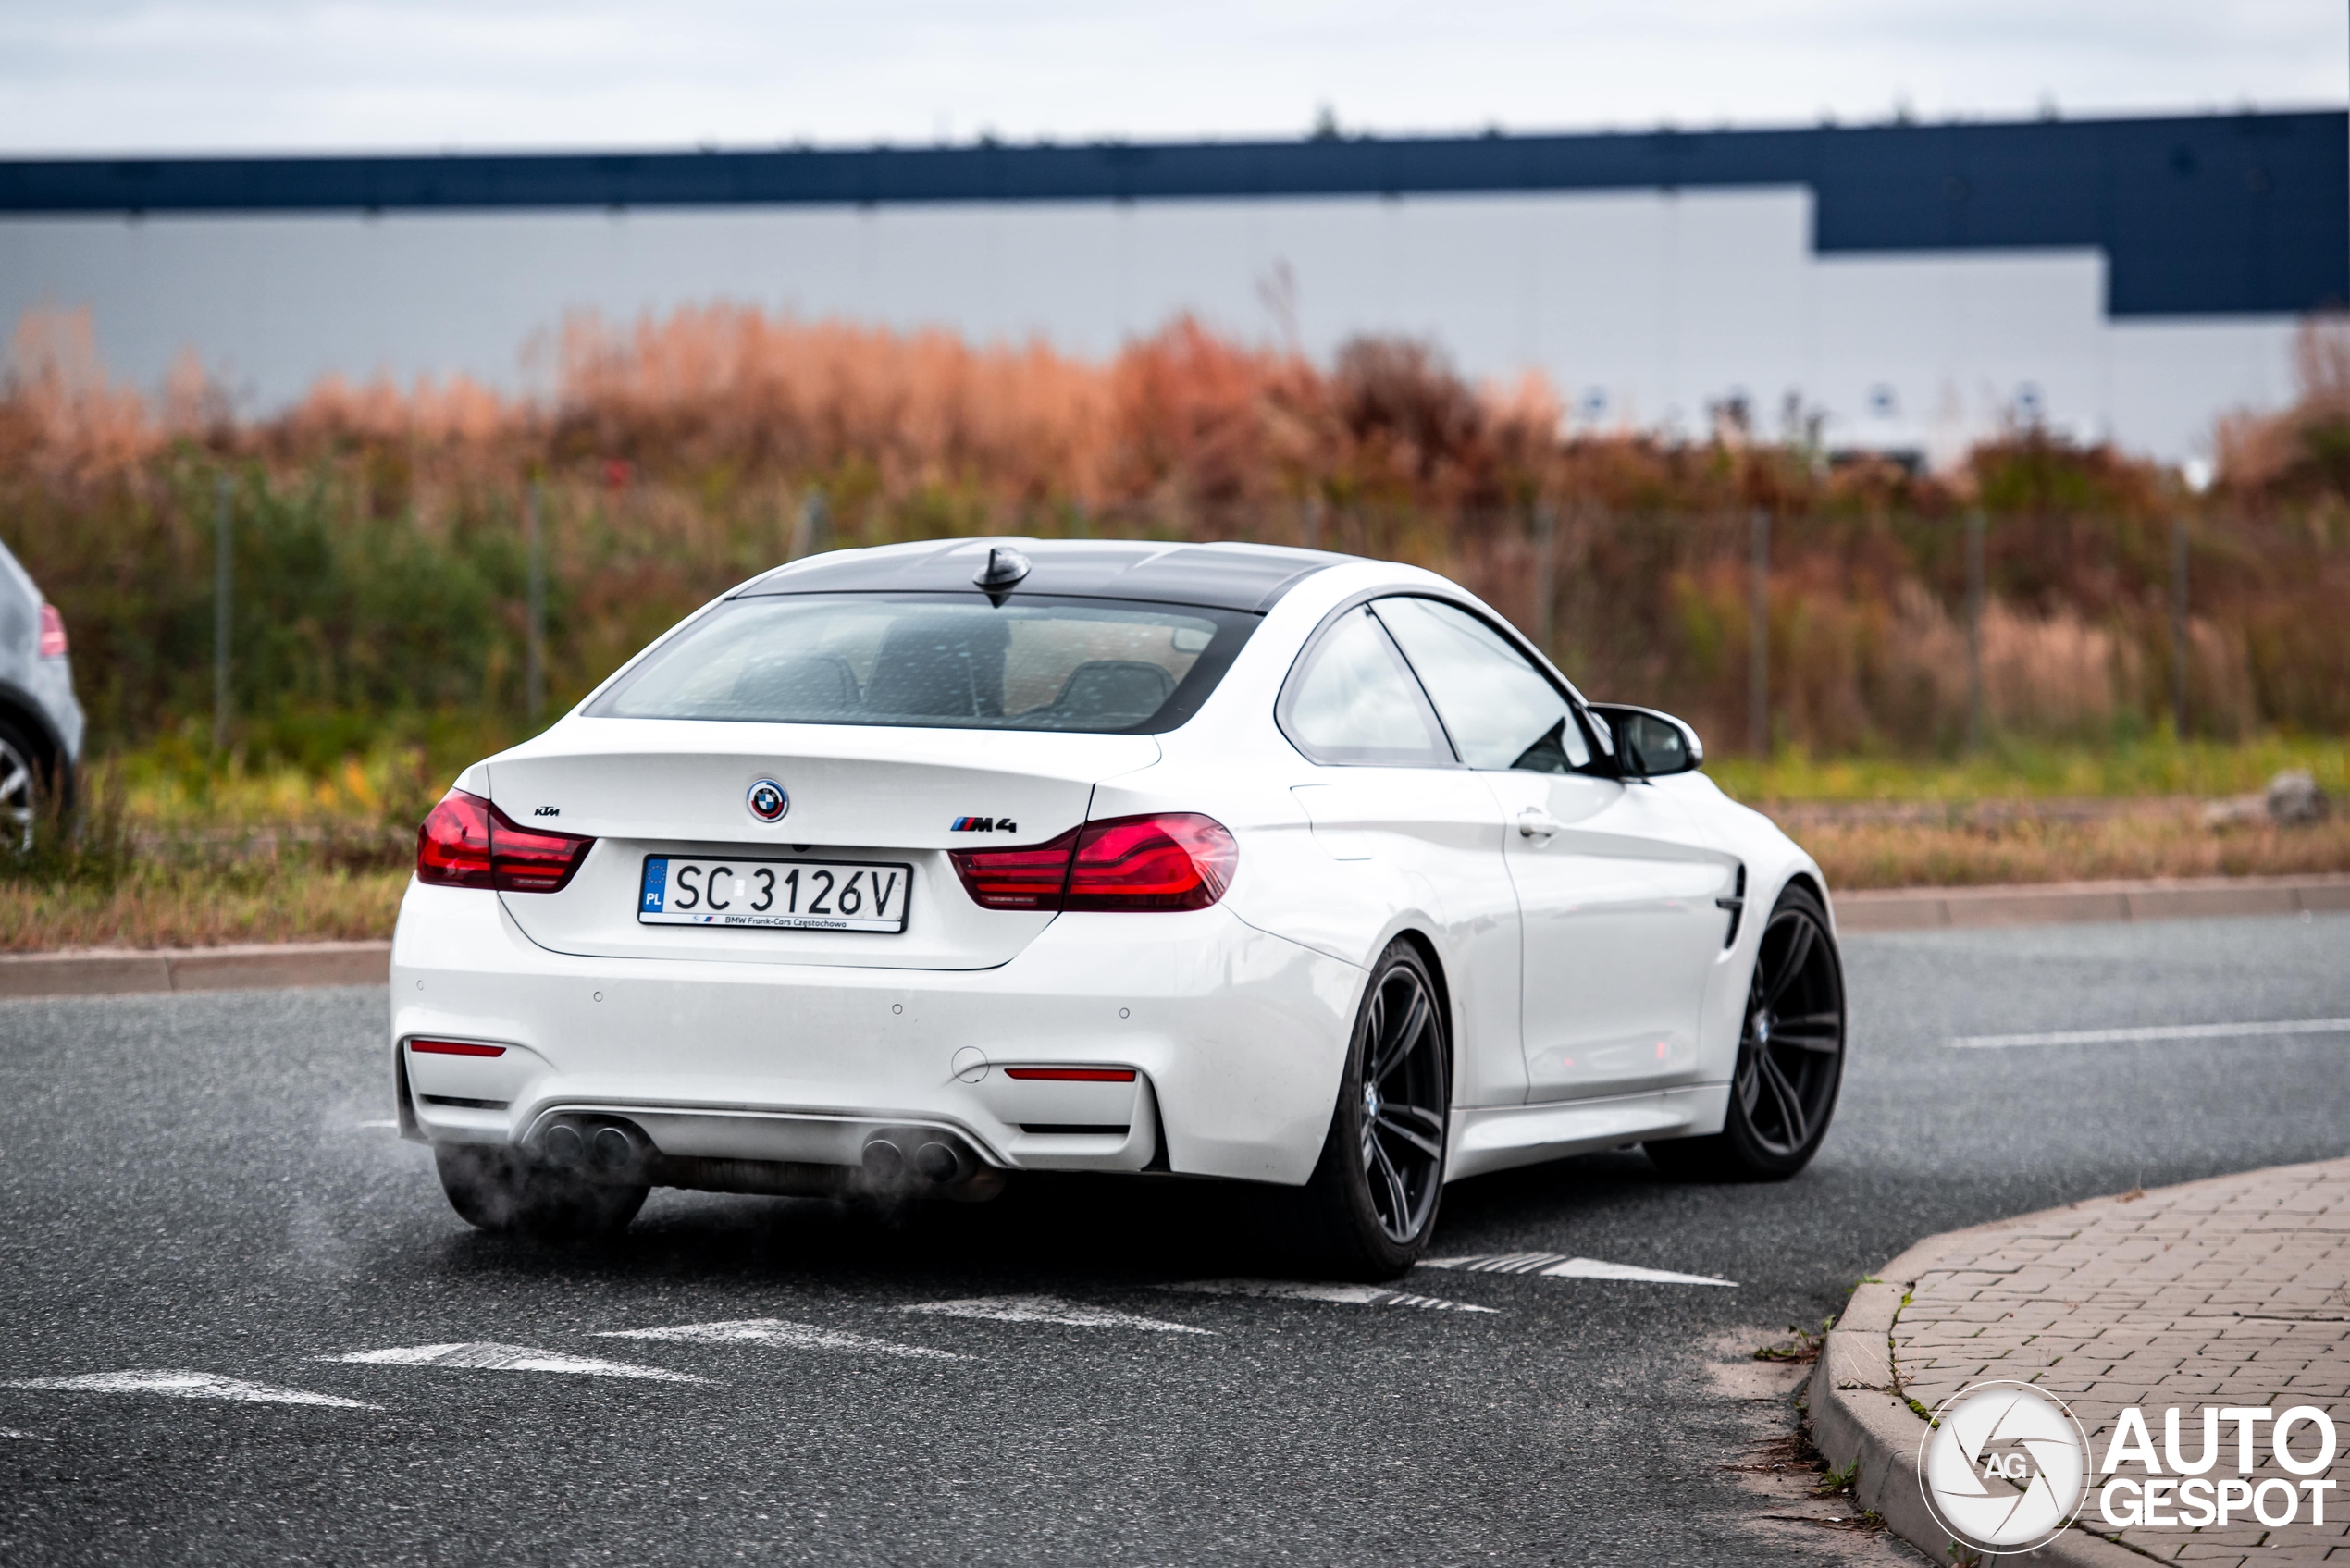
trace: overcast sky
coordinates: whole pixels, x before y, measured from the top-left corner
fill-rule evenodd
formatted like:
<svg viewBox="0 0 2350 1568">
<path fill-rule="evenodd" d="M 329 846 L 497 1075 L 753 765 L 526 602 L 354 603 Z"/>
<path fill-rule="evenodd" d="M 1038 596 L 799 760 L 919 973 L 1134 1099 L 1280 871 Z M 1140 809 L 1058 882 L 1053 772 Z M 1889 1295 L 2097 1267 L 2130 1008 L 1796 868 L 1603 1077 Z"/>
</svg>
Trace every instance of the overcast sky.
<svg viewBox="0 0 2350 1568">
<path fill-rule="evenodd" d="M 1385 0 L 1160 0 L 1148 6 L 1052 0 L 929 0 L 856 6 L 716 0 L 0 0 L 0 154 L 153 151 L 915 143 L 946 141 L 1296 135 L 1328 105 L 1344 130 L 1390 132 L 1880 121 L 1903 105 L 1921 118 L 2341 105 L 2350 93 L 2350 26 L 2343 0 L 1453 0 L 1439 5 Z"/>
</svg>

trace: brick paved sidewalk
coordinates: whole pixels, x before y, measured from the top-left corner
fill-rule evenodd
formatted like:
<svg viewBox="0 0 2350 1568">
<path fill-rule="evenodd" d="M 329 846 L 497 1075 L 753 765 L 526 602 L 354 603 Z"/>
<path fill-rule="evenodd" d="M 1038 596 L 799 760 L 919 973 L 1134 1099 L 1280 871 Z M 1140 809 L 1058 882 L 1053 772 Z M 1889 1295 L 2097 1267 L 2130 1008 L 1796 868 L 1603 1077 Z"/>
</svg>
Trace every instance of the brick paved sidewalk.
<svg viewBox="0 0 2350 1568">
<path fill-rule="evenodd" d="M 2146 1410 L 2156 1445 L 2163 1443 L 2163 1410 L 2181 1408 L 2186 1454 L 2200 1450 L 2202 1406 L 2318 1407 L 2331 1414 L 2350 1448 L 2350 1159 L 2266 1170 L 2086 1203 L 1928 1240 L 1887 1266 L 1881 1285 L 1864 1285 L 1832 1341 L 1812 1400 L 1824 1447 L 1832 1448 L 1822 1401 L 1875 1400 L 1852 1418 L 1900 1439 L 1891 1393 L 1933 1409 L 1967 1384 L 1992 1377 L 2029 1380 L 2067 1401 L 2089 1435 L 2092 1470 L 2104 1460 L 2119 1414 L 2133 1404 Z M 2146 1557 L 2211 1564 L 2350 1562 L 2350 1463 L 2337 1460 L 2322 1526 L 2311 1525 L 2306 1501 L 2295 1523 L 2272 1528 L 2243 1516 L 2224 1527 L 2111 1529 L 2099 1519 L 2094 1488 L 2081 1524 Z M 2126 1562 L 2114 1547 L 2082 1539 L 2078 1529 L 2056 1554 L 2082 1562 Z M 2273 1466 L 2264 1428 L 2255 1449 L 2262 1466 L 2246 1479 L 2301 1480 Z M 2221 1425 L 2225 1457 L 2208 1477 L 2234 1477 L 2236 1428 Z M 1899 1486 L 1879 1477 L 1886 1514 L 1900 1528 Z M 2316 1438 L 2305 1425 L 2294 1443 L 2306 1455 Z"/>
</svg>

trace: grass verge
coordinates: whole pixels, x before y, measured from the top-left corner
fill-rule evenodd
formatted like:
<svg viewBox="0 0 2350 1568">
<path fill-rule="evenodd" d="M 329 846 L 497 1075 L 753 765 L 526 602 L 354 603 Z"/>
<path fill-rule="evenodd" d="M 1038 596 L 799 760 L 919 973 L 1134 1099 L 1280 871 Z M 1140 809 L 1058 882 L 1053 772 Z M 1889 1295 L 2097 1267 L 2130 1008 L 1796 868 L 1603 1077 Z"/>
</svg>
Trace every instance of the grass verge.
<svg viewBox="0 0 2350 1568">
<path fill-rule="evenodd" d="M 1747 803 L 1870 801 L 1960 803 L 1999 799 L 2216 797 L 2259 791 L 2276 772 L 2291 769 L 2308 770 L 2321 787 L 2338 798 L 2350 791 L 2350 740 L 2275 735 L 2235 742 L 2173 739 L 2167 730 L 2096 747 L 2002 741 L 1973 756 L 1953 759 L 1920 759 L 1891 757 L 1817 758 L 1793 747 L 1765 759 L 1734 755 L 1709 758 L 1705 771 L 1731 796 Z"/>
<path fill-rule="evenodd" d="M 2318 824 L 2289 828 L 2266 825 L 2213 829 L 2202 823 L 2200 801 L 2137 803 L 2106 815 L 2086 818 L 2021 815 L 2004 819 L 1960 814 L 1941 821 L 1840 821 L 1782 808 L 1773 814 L 1820 863 L 1833 890 L 2025 883 L 2123 879 L 2302 874 L 2350 871 L 2350 818 L 2340 814 Z"/>
<path fill-rule="evenodd" d="M 215 765 L 177 739 L 89 769 L 79 820 L 45 822 L 40 848 L 30 857 L 0 855 L 0 952 L 88 946 L 165 947 L 389 937 L 407 878 L 414 827 L 454 768 L 392 744 L 317 770 Z M 2350 871 L 2350 809 L 2307 827 L 2205 825 L 2206 798 L 2254 791 L 2282 768 L 2307 768 L 2338 802 L 2350 793 L 2350 744 L 2269 737 L 2234 746 L 2158 738 L 2099 749 L 2010 747 L 1960 762 L 1812 759 L 1795 752 L 1768 760 L 1720 759 L 1707 770 L 1726 791 L 1772 815 L 1818 858 L 1835 890 Z"/>
<path fill-rule="evenodd" d="M 291 770 L 257 776 L 233 767 L 206 772 L 168 753 L 111 761 L 84 770 L 78 809 L 67 814 L 53 801 L 39 819 L 31 850 L 0 851 L 0 951 L 19 952 L 75 947 L 183 948 L 253 943 L 378 939 L 390 936 L 413 857 L 413 826 L 431 796 L 414 756 L 389 751 L 313 779 Z"/>
<path fill-rule="evenodd" d="M 184 948 L 248 943 L 378 939 L 390 936 L 408 870 L 357 870 L 282 862 L 225 867 L 139 865 L 111 885 L 12 881 L 0 884 L 0 951 L 19 952 L 77 947 Z"/>
</svg>

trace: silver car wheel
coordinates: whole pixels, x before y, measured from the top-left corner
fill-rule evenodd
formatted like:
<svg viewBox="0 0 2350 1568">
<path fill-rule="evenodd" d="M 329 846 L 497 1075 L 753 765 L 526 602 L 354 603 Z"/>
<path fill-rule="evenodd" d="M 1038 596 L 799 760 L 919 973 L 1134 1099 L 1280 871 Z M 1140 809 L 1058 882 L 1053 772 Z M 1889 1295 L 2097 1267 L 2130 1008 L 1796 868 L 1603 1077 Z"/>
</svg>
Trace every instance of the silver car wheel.
<svg viewBox="0 0 2350 1568">
<path fill-rule="evenodd" d="M 31 759 L 25 756 L 10 739 L 0 735 L 0 833 L 5 833 L 19 852 L 31 849 L 33 844 L 38 800 L 36 769 Z"/>
</svg>

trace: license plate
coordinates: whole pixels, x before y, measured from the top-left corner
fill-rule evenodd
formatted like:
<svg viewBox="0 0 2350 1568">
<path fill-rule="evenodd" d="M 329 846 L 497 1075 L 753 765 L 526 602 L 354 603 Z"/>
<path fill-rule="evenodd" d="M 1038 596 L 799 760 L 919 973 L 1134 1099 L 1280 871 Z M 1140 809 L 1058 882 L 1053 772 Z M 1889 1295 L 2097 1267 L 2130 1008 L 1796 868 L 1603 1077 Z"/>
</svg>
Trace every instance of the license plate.
<svg viewBox="0 0 2350 1568">
<path fill-rule="evenodd" d="M 637 912 L 638 923 L 656 924 L 898 932 L 905 930 L 911 877 L 911 865 L 808 860 L 760 860 L 714 858 L 648 857 L 644 862 Z"/>
</svg>

